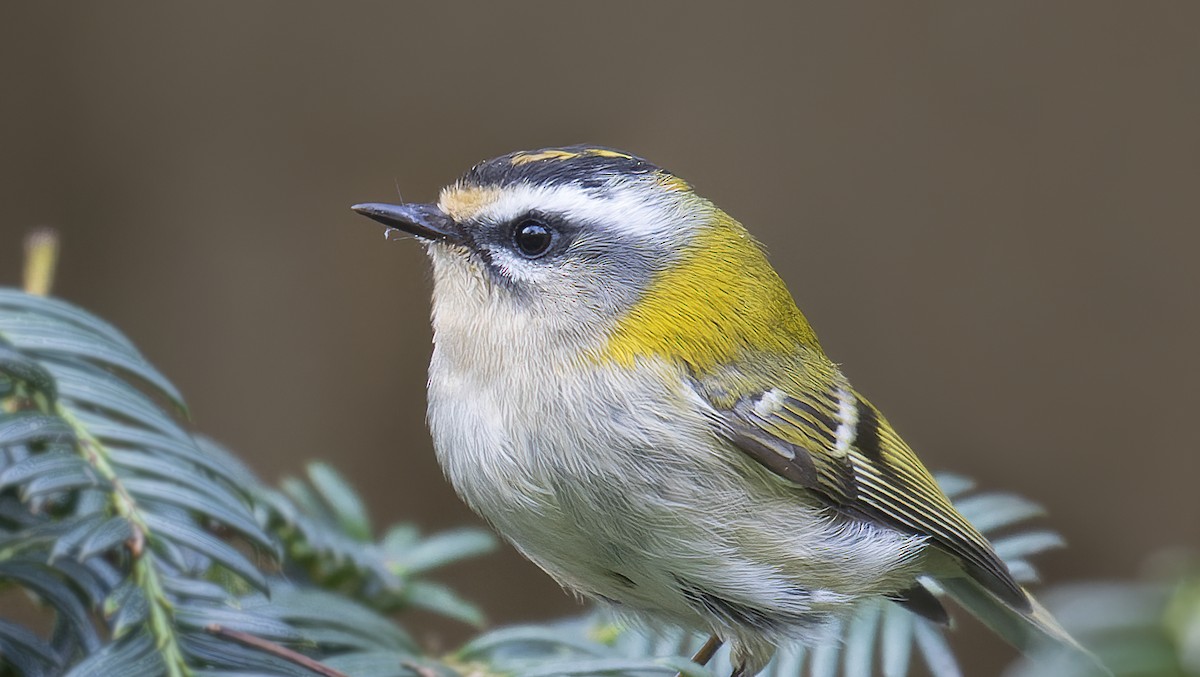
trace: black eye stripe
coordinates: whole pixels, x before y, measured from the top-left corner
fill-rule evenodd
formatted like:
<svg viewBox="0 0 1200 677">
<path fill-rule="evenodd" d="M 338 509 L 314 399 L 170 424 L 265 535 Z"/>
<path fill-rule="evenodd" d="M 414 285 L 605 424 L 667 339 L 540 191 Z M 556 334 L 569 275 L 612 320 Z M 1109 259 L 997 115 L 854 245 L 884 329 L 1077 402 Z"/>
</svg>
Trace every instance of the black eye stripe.
<svg viewBox="0 0 1200 677">
<path fill-rule="evenodd" d="M 512 239 L 515 250 L 526 258 L 538 258 L 548 251 L 555 238 L 556 232 L 550 225 L 539 219 L 531 218 L 525 218 L 516 222 L 512 232 Z"/>
</svg>

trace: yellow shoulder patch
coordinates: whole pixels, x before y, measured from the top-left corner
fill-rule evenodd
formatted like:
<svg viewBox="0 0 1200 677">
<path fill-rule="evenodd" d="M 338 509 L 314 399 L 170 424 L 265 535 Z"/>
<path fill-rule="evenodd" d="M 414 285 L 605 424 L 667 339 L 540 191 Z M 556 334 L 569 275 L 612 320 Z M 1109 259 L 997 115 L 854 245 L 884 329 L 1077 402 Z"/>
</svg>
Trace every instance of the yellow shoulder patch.
<svg viewBox="0 0 1200 677">
<path fill-rule="evenodd" d="M 714 207 L 714 218 L 674 266 L 652 281 L 644 295 L 618 323 L 599 356 L 630 367 L 639 357 L 659 357 L 686 362 L 699 376 L 735 359 L 745 350 L 791 353 L 800 345 L 820 350 L 817 338 L 785 286 L 748 232 L 733 219 Z"/>
<path fill-rule="evenodd" d="M 664 189 L 676 192 L 686 192 L 691 190 L 691 186 L 683 179 L 661 170 L 656 173 L 657 181 Z"/>
</svg>

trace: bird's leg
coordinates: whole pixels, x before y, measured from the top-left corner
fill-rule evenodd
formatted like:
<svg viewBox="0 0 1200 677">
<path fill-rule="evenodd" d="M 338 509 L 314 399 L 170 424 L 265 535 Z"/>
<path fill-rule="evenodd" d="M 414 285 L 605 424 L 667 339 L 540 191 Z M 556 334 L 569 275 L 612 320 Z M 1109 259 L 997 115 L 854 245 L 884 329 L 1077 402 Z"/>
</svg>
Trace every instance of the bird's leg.
<svg viewBox="0 0 1200 677">
<path fill-rule="evenodd" d="M 691 661 L 702 666 L 706 665 L 712 658 L 724 642 L 715 635 L 711 635 L 701 648 L 692 656 Z M 682 673 L 677 673 L 676 677 L 682 677 Z"/>
</svg>

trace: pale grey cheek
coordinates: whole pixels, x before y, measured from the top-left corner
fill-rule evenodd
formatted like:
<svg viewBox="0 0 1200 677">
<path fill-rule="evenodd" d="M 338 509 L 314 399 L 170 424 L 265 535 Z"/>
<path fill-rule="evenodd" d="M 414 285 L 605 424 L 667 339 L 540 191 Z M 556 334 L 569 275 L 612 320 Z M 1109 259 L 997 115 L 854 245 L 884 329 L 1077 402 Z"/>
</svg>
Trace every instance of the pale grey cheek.
<svg viewBox="0 0 1200 677">
<path fill-rule="evenodd" d="M 646 235 L 630 235 L 609 230 L 592 236 L 583 236 L 574 243 L 566 255 L 564 263 L 586 281 L 578 286 L 593 296 L 596 302 L 618 314 L 634 306 L 644 294 L 656 276 L 666 269 L 677 260 L 680 247 L 675 242 Z"/>
<path fill-rule="evenodd" d="M 485 274 L 493 278 L 496 293 L 510 297 L 515 305 L 546 313 L 573 313 L 577 322 L 590 323 L 602 319 L 612 320 L 624 314 L 640 300 L 655 277 L 677 260 L 680 244 L 667 239 L 649 235 L 633 235 L 590 225 L 564 250 L 536 260 L 525 259 L 506 247 L 489 246 Z"/>
</svg>

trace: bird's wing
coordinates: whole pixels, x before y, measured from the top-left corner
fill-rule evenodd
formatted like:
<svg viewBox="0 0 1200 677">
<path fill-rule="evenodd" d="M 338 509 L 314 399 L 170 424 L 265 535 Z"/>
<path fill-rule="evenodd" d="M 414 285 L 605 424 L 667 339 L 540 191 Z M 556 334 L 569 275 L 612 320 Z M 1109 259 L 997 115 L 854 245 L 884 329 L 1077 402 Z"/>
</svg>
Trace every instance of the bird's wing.
<svg viewBox="0 0 1200 677">
<path fill-rule="evenodd" d="M 1019 611 L 1029 610 L 1029 599 L 985 538 L 955 509 L 926 468 L 875 407 L 855 392 L 830 362 L 816 368 L 799 360 L 793 367 L 773 374 L 730 371 L 696 382 L 697 390 L 721 413 L 722 434 L 739 449 L 781 477 L 813 491 L 842 512 L 881 523 L 906 533 L 928 536 L 932 543 L 956 557 L 972 578 Z M 746 384 L 767 382 L 776 385 L 762 390 Z"/>
</svg>

